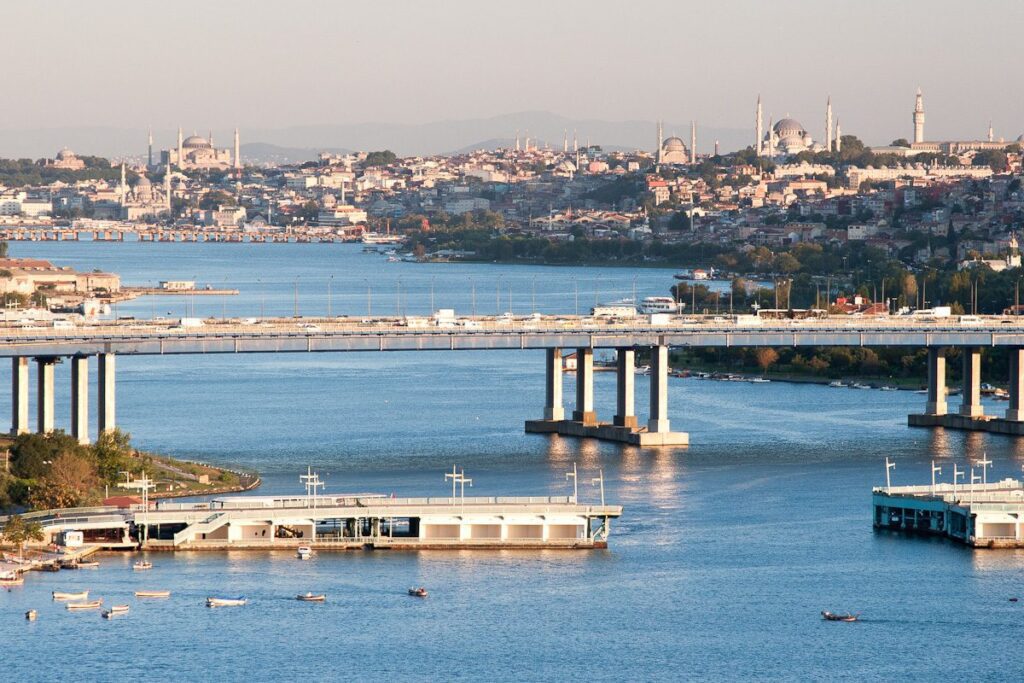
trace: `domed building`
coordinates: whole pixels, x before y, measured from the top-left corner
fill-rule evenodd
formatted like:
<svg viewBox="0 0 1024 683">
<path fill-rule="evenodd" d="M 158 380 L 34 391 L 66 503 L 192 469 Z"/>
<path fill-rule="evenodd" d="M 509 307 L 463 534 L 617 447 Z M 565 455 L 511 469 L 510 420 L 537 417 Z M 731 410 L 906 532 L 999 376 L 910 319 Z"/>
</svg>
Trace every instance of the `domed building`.
<svg viewBox="0 0 1024 683">
<path fill-rule="evenodd" d="M 164 150 L 161 156 L 161 163 L 165 165 L 169 163 L 181 170 L 227 170 L 232 168 L 241 169 L 239 143 L 239 134 L 236 128 L 234 136 L 234 149 L 223 148 L 219 149 L 214 146 L 211 132 L 209 139 L 195 134 L 184 139 L 181 127 L 179 128 L 177 145 L 176 149 Z"/>
<path fill-rule="evenodd" d="M 672 136 L 665 139 L 662 143 L 660 151 L 660 163 L 665 164 L 684 164 L 689 163 L 690 157 L 688 149 L 680 137 Z"/>
<path fill-rule="evenodd" d="M 811 136 L 799 121 L 787 116 L 776 123 L 770 129 L 763 141 L 766 145 L 768 155 L 794 155 L 804 151 L 819 151 L 823 148 L 815 143 Z"/>
<path fill-rule="evenodd" d="M 64 146 L 57 154 L 54 160 L 49 165 L 53 167 L 68 170 L 82 170 L 85 166 L 85 162 L 78 158 L 76 154 L 68 148 Z"/>
</svg>

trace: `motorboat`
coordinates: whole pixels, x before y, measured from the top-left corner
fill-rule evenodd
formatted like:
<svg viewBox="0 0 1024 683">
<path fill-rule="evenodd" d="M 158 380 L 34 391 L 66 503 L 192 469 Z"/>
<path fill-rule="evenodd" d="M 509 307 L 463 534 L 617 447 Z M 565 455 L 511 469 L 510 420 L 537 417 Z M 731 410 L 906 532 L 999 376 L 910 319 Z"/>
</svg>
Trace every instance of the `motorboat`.
<svg viewBox="0 0 1024 683">
<path fill-rule="evenodd" d="M 897 387 L 890 386 L 886 385 L 886 386 L 879 387 L 881 391 L 898 391 Z"/>
<path fill-rule="evenodd" d="M 150 591 L 142 590 L 144 591 L 135 591 L 134 595 L 138 598 L 169 598 L 172 592 L 168 591 L 158 591 L 154 590 Z"/>
<path fill-rule="evenodd" d="M 31 609 L 25 612 L 25 618 L 29 621 L 35 621 L 37 617 L 37 610 Z"/>
<path fill-rule="evenodd" d="M 298 559 L 302 560 L 306 560 L 311 559 L 313 553 L 312 549 L 308 546 L 300 546 L 297 550 L 297 555 Z"/>
<path fill-rule="evenodd" d="M 66 609 L 74 611 L 98 609 L 102 606 L 102 599 L 85 602 L 66 603 Z"/>
<path fill-rule="evenodd" d="M 871 389 L 870 385 L 865 384 L 858 382 L 856 382 L 848 386 L 851 388 L 856 389 Z"/>
<path fill-rule="evenodd" d="M 126 614 L 129 610 L 129 605 L 113 605 L 109 610 L 105 610 L 101 613 L 103 617 L 108 619 L 112 618 L 117 615 L 122 614 Z"/>
<path fill-rule="evenodd" d="M 147 570 L 152 569 L 153 566 L 151 562 L 145 561 L 139 561 L 134 563 L 133 570 L 138 571 Z"/>
<path fill-rule="evenodd" d="M 419 587 L 417 588 L 409 588 L 407 593 L 411 596 L 417 597 L 424 598 L 428 596 L 427 590 L 423 587 Z"/>
<path fill-rule="evenodd" d="M 14 572 L 5 572 L 0 575 L 0 586 L 9 586 L 22 585 L 24 582 L 24 578 Z"/>
<path fill-rule="evenodd" d="M 296 600 L 307 602 L 324 602 L 326 599 L 326 594 L 314 594 L 310 592 L 306 592 L 308 593 L 296 595 Z"/>
<path fill-rule="evenodd" d="M 682 306 L 671 297 L 654 296 L 643 298 L 638 307 L 639 312 L 643 314 L 679 314 Z"/>
<path fill-rule="evenodd" d="M 748 380 L 751 383 L 770 383 L 772 380 L 762 377 L 754 377 Z"/>
<path fill-rule="evenodd" d="M 97 569 L 101 564 L 97 561 L 82 561 L 77 563 L 76 562 L 77 567 L 83 569 Z"/>
<path fill-rule="evenodd" d="M 826 611 L 822 611 L 821 614 L 824 619 L 828 621 L 851 622 L 858 621 L 860 615 L 854 615 L 849 613 L 845 614 L 839 614 Z"/>
<path fill-rule="evenodd" d="M 836 380 L 829 383 L 828 386 L 832 388 L 846 388 L 848 385 L 844 383 L 840 380 Z"/>
<path fill-rule="evenodd" d="M 207 607 L 244 606 L 247 602 L 246 596 L 239 596 L 231 598 L 217 597 L 208 597 L 206 603 Z"/>
<path fill-rule="evenodd" d="M 83 601 L 88 599 L 89 590 L 77 592 L 66 592 L 52 591 L 52 599 L 55 601 Z"/>
</svg>

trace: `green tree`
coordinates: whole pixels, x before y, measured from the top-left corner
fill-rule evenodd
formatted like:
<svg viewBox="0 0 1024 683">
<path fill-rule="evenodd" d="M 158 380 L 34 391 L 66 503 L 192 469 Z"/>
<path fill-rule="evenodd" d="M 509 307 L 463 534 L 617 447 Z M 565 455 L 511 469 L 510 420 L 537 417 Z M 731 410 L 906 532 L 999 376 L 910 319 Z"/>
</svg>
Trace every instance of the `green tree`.
<svg viewBox="0 0 1024 683">
<path fill-rule="evenodd" d="M 910 143 L 907 139 L 903 138 L 899 138 L 894 140 L 890 144 L 890 146 L 899 147 L 905 147 L 910 148 Z"/>
<path fill-rule="evenodd" d="M 363 163 L 363 167 L 373 167 L 390 165 L 397 161 L 397 155 L 390 150 L 385 150 L 381 151 L 377 151 L 369 152 Z"/>
<path fill-rule="evenodd" d="M 5 524 L 0 535 L 6 543 L 14 544 L 18 549 L 20 556 L 23 556 L 24 547 L 28 542 L 33 541 L 39 542 L 44 540 L 45 536 L 40 523 L 31 520 L 27 521 L 19 515 L 12 515 Z"/>
<path fill-rule="evenodd" d="M 117 481 L 121 472 L 131 470 L 131 458 L 133 450 L 130 444 L 130 434 L 119 429 L 115 429 L 101 433 L 92 447 L 95 458 L 98 476 L 104 481 L 111 483 Z"/>
</svg>

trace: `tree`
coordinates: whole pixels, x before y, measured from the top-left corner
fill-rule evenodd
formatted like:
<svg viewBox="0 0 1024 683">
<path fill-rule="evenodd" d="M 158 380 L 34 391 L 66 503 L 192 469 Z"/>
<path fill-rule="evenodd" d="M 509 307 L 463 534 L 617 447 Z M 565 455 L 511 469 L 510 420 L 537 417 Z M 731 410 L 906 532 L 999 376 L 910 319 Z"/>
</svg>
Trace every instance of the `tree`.
<svg viewBox="0 0 1024 683">
<path fill-rule="evenodd" d="M 755 358 L 758 365 L 761 369 L 763 374 L 765 374 L 770 366 L 777 362 L 779 358 L 779 354 L 771 347 L 764 347 L 756 349 L 755 353 Z"/>
<path fill-rule="evenodd" d="M 904 138 L 899 138 L 894 140 L 890 144 L 890 146 L 897 147 L 905 147 L 909 148 L 910 144 L 908 140 Z"/>
<path fill-rule="evenodd" d="M 30 541 L 43 541 L 45 537 L 40 523 L 33 521 L 26 521 L 19 515 L 12 515 L 4 526 L 1 535 L 5 542 L 13 544 L 19 548 L 19 555 L 23 555 L 24 545 Z"/>
<path fill-rule="evenodd" d="M 397 159 L 397 155 L 390 150 L 384 150 L 382 151 L 377 151 L 369 152 L 363 163 L 364 167 L 368 167 L 385 166 L 394 163 Z"/>
<path fill-rule="evenodd" d="M 121 472 L 129 470 L 131 465 L 130 460 L 132 449 L 130 445 L 130 434 L 119 429 L 102 432 L 92 447 L 96 462 L 98 475 L 103 481 L 112 482 L 117 480 Z"/>
</svg>

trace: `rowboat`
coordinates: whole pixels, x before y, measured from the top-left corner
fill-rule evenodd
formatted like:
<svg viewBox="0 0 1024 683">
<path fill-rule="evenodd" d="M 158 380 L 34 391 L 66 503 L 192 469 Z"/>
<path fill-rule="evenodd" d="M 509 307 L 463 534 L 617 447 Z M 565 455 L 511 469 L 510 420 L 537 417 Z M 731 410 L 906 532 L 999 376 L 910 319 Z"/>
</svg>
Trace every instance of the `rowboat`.
<svg viewBox="0 0 1024 683">
<path fill-rule="evenodd" d="M 844 615 L 840 614 L 832 613 L 828 611 L 822 611 L 821 613 L 823 618 L 828 621 L 851 622 L 858 621 L 859 615 L 855 615 L 848 613 Z"/>
<path fill-rule="evenodd" d="M 428 592 L 423 586 L 418 588 L 409 588 L 407 593 L 411 596 L 419 597 L 424 598 L 428 596 Z"/>
<path fill-rule="evenodd" d="M 246 605 L 247 599 L 243 596 L 232 598 L 228 598 L 208 597 L 206 603 L 207 607 L 240 606 Z"/>
<path fill-rule="evenodd" d="M 310 591 L 305 594 L 300 594 L 296 596 L 296 599 L 300 601 L 311 602 L 323 602 L 327 599 L 325 594 L 312 594 Z"/>
<path fill-rule="evenodd" d="M 77 592 L 64 592 L 52 591 L 52 599 L 56 601 L 83 601 L 88 599 L 89 590 Z"/>
<path fill-rule="evenodd" d="M 170 591 L 147 591 L 135 591 L 134 595 L 138 598 L 166 598 L 170 597 L 171 593 Z"/>
<path fill-rule="evenodd" d="M 129 605 L 112 605 L 111 608 L 102 612 L 102 617 L 109 619 L 120 614 L 126 614 L 129 610 Z"/>
<path fill-rule="evenodd" d="M 86 561 L 82 562 L 78 562 L 76 567 L 83 569 L 94 569 L 100 567 L 99 562 L 95 561 Z"/>
<path fill-rule="evenodd" d="M 103 601 L 101 599 L 88 602 L 70 603 L 66 604 L 66 610 L 86 610 L 97 609 L 101 607 Z"/>
<path fill-rule="evenodd" d="M 147 561 L 139 561 L 133 564 L 133 570 L 138 571 L 147 570 L 152 569 L 153 565 Z"/>
</svg>

